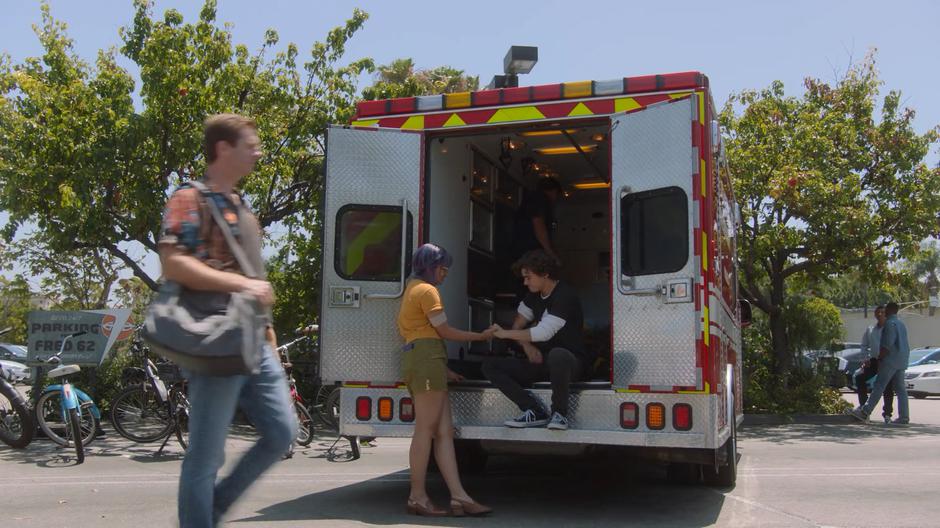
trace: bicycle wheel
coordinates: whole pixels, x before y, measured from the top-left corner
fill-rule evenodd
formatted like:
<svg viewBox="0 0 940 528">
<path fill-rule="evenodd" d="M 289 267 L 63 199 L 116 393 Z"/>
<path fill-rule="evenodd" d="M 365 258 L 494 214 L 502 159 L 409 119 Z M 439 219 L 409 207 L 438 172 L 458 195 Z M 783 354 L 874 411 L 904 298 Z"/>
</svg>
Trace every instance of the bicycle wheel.
<svg viewBox="0 0 940 528">
<path fill-rule="evenodd" d="M 24 400 L 15 387 L 0 378 L 0 440 L 14 448 L 24 448 L 32 441 L 35 431 L 35 425 L 30 411 Z"/>
<path fill-rule="evenodd" d="M 308 409 L 299 402 L 294 403 L 295 408 L 298 420 L 298 434 L 296 440 L 297 444 L 305 447 L 310 445 L 314 437 L 314 426 L 313 419 Z"/>
<path fill-rule="evenodd" d="M 73 443 L 76 453 L 77 459 L 77 463 L 80 464 L 84 462 L 84 445 L 82 439 L 83 434 L 80 417 L 79 409 L 69 409 L 68 414 L 68 419 L 70 427 L 70 432 L 69 436 Z"/>
<path fill-rule="evenodd" d="M 175 425 L 177 438 L 180 445 L 185 451 L 188 447 L 188 437 L 189 433 L 188 429 L 189 415 L 191 406 L 185 395 L 178 394 L 176 398 Z"/>
<path fill-rule="evenodd" d="M 340 403 L 340 390 L 336 387 L 332 387 L 325 396 L 323 405 L 319 409 L 319 416 L 326 426 L 330 428 L 337 428 L 339 423 Z"/>
<path fill-rule="evenodd" d="M 46 392 L 40 397 L 34 408 L 37 425 L 47 437 L 59 445 L 67 447 L 70 443 L 68 439 L 72 433 L 69 430 L 69 425 L 66 421 L 67 417 L 62 416 L 61 409 L 61 391 Z M 82 444 L 87 446 L 94 438 L 98 425 L 98 420 L 90 413 L 91 402 L 83 402 L 80 406 L 78 411 L 79 419 L 76 423 L 80 425 Z"/>
<path fill-rule="evenodd" d="M 130 387 L 121 392 L 113 401 L 111 405 L 111 421 L 116 431 L 122 436 L 135 442 L 144 443 L 155 442 L 161 440 L 166 436 L 173 424 L 168 403 L 161 402 L 154 390 L 145 390 L 144 386 L 139 385 Z"/>
</svg>

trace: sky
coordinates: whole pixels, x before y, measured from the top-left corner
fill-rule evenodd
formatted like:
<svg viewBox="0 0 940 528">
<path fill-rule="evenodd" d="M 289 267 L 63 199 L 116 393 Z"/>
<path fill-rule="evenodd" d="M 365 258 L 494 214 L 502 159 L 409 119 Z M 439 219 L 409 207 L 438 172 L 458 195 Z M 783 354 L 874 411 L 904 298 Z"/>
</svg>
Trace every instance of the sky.
<svg viewBox="0 0 940 528">
<path fill-rule="evenodd" d="M 805 76 L 833 82 L 874 47 L 884 90 L 901 90 L 903 104 L 916 110 L 915 127 L 920 133 L 940 124 L 940 68 L 938 64 L 940 1 L 842 1 L 826 0 L 669 2 L 518 0 L 460 2 L 391 0 L 358 2 L 314 0 L 219 0 L 218 21 L 232 23 L 233 41 L 257 50 L 268 27 L 278 30 L 282 48 L 292 41 L 304 52 L 332 28 L 342 24 L 358 6 L 371 17 L 347 45 L 347 60 L 369 57 L 383 65 L 397 58 L 412 57 L 420 69 L 448 65 L 479 76 L 483 85 L 502 70 L 502 59 L 510 45 L 538 46 L 540 59 L 531 73 L 520 77 L 520 84 L 539 84 L 695 70 L 708 74 L 716 103 L 721 106 L 731 93 L 767 87 L 775 80 L 782 80 L 789 95 L 800 96 Z M 118 28 L 132 23 L 132 0 L 99 0 L 94 2 L 55 0 L 49 2 L 54 17 L 67 23 L 77 53 L 91 63 L 99 49 L 120 45 Z M 31 25 L 41 22 L 38 2 L 0 0 L 0 50 L 16 62 L 42 53 Z M 196 19 L 202 2 L 157 0 L 154 13 L 177 8 L 189 22 Z M 935 165 L 940 155 L 935 148 L 928 159 Z M 149 258 L 146 267 L 155 271 L 156 259 Z M 0 212 L 0 225 L 7 217 Z"/>
</svg>

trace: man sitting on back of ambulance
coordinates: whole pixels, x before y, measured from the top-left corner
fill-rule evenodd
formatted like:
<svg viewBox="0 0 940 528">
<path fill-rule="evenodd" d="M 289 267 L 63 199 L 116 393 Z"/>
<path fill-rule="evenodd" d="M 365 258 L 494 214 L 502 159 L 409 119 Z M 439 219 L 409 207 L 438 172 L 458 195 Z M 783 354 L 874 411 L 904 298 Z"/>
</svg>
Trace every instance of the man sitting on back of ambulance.
<svg viewBox="0 0 940 528">
<path fill-rule="evenodd" d="M 513 265 L 513 270 L 522 277 L 528 293 L 520 304 L 511 330 L 494 325 L 494 337 L 514 340 L 521 346 L 527 359 L 502 358 L 486 362 L 483 367 L 483 374 L 524 412 L 521 416 L 505 421 L 506 426 L 517 428 L 546 426 L 554 430 L 568 430 L 568 405 L 570 382 L 580 380 L 593 362 L 585 349 L 582 333 L 583 321 L 582 306 L 574 288 L 558 279 L 559 267 L 556 259 L 543 250 L 534 250 L 527 253 Z M 536 397 L 525 388 L 536 382 L 550 380 L 552 391 L 551 416 Z"/>
</svg>

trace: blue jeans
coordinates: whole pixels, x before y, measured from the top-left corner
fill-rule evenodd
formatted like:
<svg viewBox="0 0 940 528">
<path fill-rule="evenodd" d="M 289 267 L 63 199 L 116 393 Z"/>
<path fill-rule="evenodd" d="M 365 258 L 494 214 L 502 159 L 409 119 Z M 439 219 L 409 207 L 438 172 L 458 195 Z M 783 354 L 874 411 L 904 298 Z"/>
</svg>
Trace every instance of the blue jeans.
<svg viewBox="0 0 940 528">
<path fill-rule="evenodd" d="M 189 424 L 189 446 L 182 464 L 178 502 L 179 523 L 182 528 L 208 528 L 216 525 L 220 518 L 252 483 L 287 451 L 296 437 L 298 427 L 284 370 L 274 357 L 270 347 L 265 345 L 259 374 L 252 375 L 217 377 L 188 373 L 188 395 L 191 405 Z M 217 482 L 217 475 L 225 460 L 225 444 L 230 425 L 237 407 L 241 408 L 253 423 L 261 438 L 240 460 L 230 475 Z"/>
<path fill-rule="evenodd" d="M 876 382 L 871 394 L 866 403 L 862 407 L 862 411 L 866 416 L 870 415 L 890 383 L 897 398 L 897 404 L 900 421 L 909 421 L 909 405 L 905 377 L 906 368 L 898 368 L 883 362 L 879 364 Z"/>
</svg>

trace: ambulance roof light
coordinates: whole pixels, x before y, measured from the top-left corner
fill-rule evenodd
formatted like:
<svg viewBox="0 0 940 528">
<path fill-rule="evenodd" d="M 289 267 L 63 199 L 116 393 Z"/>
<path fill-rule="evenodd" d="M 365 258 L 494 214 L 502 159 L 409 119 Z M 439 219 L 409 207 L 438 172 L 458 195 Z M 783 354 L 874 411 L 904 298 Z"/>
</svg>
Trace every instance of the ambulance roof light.
<svg viewBox="0 0 940 528">
<path fill-rule="evenodd" d="M 534 46 L 511 46 L 504 58 L 504 73 L 509 74 L 526 74 L 530 72 L 538 60 L 538 48 Z"/>
<path fill-rule="evenodd" d="M 538 61 L 538 48 L 534 46 L 511 46 L 504 58 L 504 75 L 495 75 L 486 88 L 488 89 L 509 88 L 518 87 L 518 74 L 528 74 Z"/>
</svg>

